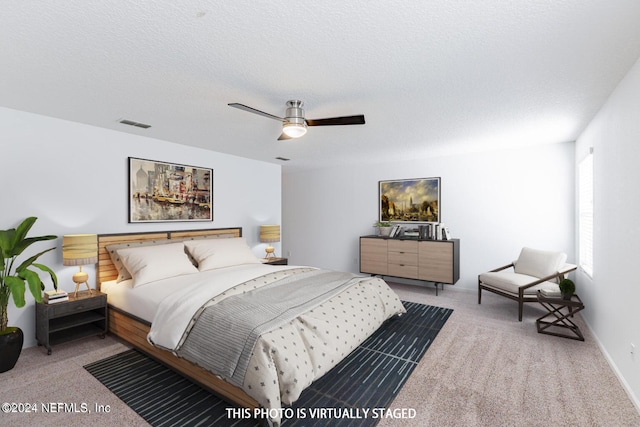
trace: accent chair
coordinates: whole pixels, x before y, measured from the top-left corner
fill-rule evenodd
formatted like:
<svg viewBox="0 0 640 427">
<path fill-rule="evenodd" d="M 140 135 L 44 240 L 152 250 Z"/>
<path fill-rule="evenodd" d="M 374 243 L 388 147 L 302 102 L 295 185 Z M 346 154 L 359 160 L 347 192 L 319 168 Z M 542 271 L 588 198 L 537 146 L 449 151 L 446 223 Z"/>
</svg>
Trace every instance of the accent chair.
<svg viewBox="0 0 640 427">
<path fill-rule="evenodd" d="M 562 252 L 547 251 L 524 247 L 517 260 L 509 264 L 478 275 L 478 304 L 481 304 L 481 295 L 484 290 L 518 301 L 518 320 L 522 322 L 523 306 L 525 302 L 537 302 L 537 291 L 544 289 L 559 291 L 558 283 L 570 272 L 576 270 L 576 265 L 566 263 L 567 255 Z"/>
</svg>

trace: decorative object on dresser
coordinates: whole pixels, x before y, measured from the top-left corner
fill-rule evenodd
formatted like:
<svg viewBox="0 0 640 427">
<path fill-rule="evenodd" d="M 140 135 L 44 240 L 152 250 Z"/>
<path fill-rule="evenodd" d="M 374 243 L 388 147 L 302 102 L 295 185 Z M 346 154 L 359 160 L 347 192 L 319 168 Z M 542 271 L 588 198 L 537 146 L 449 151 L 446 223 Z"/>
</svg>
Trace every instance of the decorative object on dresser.
<svg viewBox="0 0 640 427">
<path fill-rule="evenodd" d="M 129 223 L 136 223 L 148 222 L 213 221 L 213 169 L 129 157 Z"/>
<path fill-rule="evenodd" d="M 412 279 L 434 283 L 438 295 L 438 284 L 455 284 L 459 278 L 459 263 L 460 243 L 459 239 L 452 239 L 445 241 L 424 240 L 419 238 L 387 238 L 379 236 L 360 236 L 360 272 L 375 275 Z"/>
<path fill-rule="evenodd" d="M 439 177 L 429 178 L 395 180 L 379 181 L 379 221 L 408 222 L 432 222 L 436 223 L 440 222 L 440 202 L 441 186 Z"/>
<path fill-rule="evenodd" d="M 273 257 L 275 257 L 275 248 L 269 244 L 281 241 L 280 240 L 280 225 L 260 225 L 260 231 L 259 238 L 261 243 L 269 243 L 265 250 L 266 253 L 265 258 L 266 259 Z"/>
<path fill-rule="evenodd" d="M 90 294 L 91 288 L 88 282 L 88 274 L 82 271 L 82 265 L 96 264 L 98 260 L 97 234 L 76 234 L 74 235 L 64 235 L 62 248 L 63 256 L 63 265 L 68 266 L 79 266 L 79 271 L 73 275 L 73 280 L 76 285 L 74 295 L 77 296 L 78 290 L 81 284 L 85 284 Z"/>
<path fill-rule="evenodd" d="M 378 234 L 381 236 L 390 236 L 391 233 L 393 229 L 394 228 L 390 222 L 386 221 L 377 221 L 374 225 L 378 230 Z"/>
<path fill-rule="evenodd" d="M 481 292 L 485 290 L 518 301 L 518 320 L 522 322 L 523 306 L 525 302 L 538 302 L 538 290 L 552 291 L 560 291 L 558 284 L 570 272 L 576 270 L 577 265 L 566 263 L 567 256 L 564 252 L 542 250 L 524 247 L 516 261 L 482 274 L 478 275 L 478 304 L 481 304 Z"/>
<path fill-rule="evenodd" d="M 47 350 L 50 356 L 53 345 L 90 336 L 98 335 L 103 339 L 108 329 L 107 295 L 97 291 L 93 293 L 89 291 L 83 291 L 77 294 L 70 295 L 68 301 L 52 304 L 47 304 L 40 302 L 36 303 L 36 338 L 39 345 L 43 345 Z"/>
<path fill-rule="evenodd" d="M 56 290 L 57 288 L 57 276 L 49 267 L 35 262 L 41 255 L 55 249 L 55 247 L 47 249 L 32 256 L 18 264 L 17 259 L 28 247 L 37 242 L 56 239 L 58 236 L 50 235 L 26 238 L 28 233 L 36 221 L 37 217 L 28 217 L 20 223 L 18 227 L 0 231 L 0 250 L 3 260 L 0 270 L 0 373 L 13 369 L 20 355 L 23 346 L 24 336 L 21 328 L 8 326 L 8 303 L 11 295 L 16 307 L 20 308 L 25 306 L 25 294 L 27 286 L 37 303 L 42 301 L 42 293 L 44 285 L 37 272 L 30 268 L 34 267 L 49 274 Z"/>
</svg>

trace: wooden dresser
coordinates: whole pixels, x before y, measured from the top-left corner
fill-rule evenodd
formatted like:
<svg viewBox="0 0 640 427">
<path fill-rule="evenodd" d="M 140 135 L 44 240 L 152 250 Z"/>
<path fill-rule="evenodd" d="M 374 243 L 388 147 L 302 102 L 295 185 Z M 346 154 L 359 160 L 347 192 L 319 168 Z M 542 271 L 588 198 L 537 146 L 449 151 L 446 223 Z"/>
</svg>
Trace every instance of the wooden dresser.
<svg viewBox="0 0 640 427">
<path fill-rule="evenodd" d="M 431 282 L 435 283 L 437 295 L 438 284 L 455 284 L 459 278 L 459 263 L 460 243 L 459 239 L 443 240 L 422 240 L 414 238 L 392 238 L 377 236 L 360 236 L 360 272 L 376 275 L 413 279 Z"/>
</svg>

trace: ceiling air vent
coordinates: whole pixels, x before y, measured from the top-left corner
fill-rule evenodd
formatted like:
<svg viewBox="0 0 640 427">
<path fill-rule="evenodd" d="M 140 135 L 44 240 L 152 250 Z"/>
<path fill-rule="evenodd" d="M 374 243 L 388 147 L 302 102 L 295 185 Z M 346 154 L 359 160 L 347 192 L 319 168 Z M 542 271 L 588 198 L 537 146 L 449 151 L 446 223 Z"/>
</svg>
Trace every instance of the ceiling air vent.
<svg viewBox="0 0 640 427">
<path fill-rule="evenodd" d="M 118 122 L 120 123 L 133 126 L 138 127 L 145 129 L 147 129 L 151 127 L 151 125 L 146 124 L 133 121 L 124 119 L 123 119 Z"/>
</svg>

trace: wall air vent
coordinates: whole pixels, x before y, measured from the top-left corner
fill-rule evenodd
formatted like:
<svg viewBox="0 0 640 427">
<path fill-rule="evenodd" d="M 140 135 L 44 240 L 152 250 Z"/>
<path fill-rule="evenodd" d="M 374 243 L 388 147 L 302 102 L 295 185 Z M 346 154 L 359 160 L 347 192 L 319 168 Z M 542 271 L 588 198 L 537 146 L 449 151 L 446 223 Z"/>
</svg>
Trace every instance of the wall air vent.
<svg viewBox="0 0 640 427">
<path fill-rule="evenodd" d="M 133 121 L 124 119 L 123 119 L 118 122 L 120 123 L 133 126 L 138 127 L 145 129 L 147 129 L 151 127 L 151 125 L 146 124 Z"/>
</svg>

